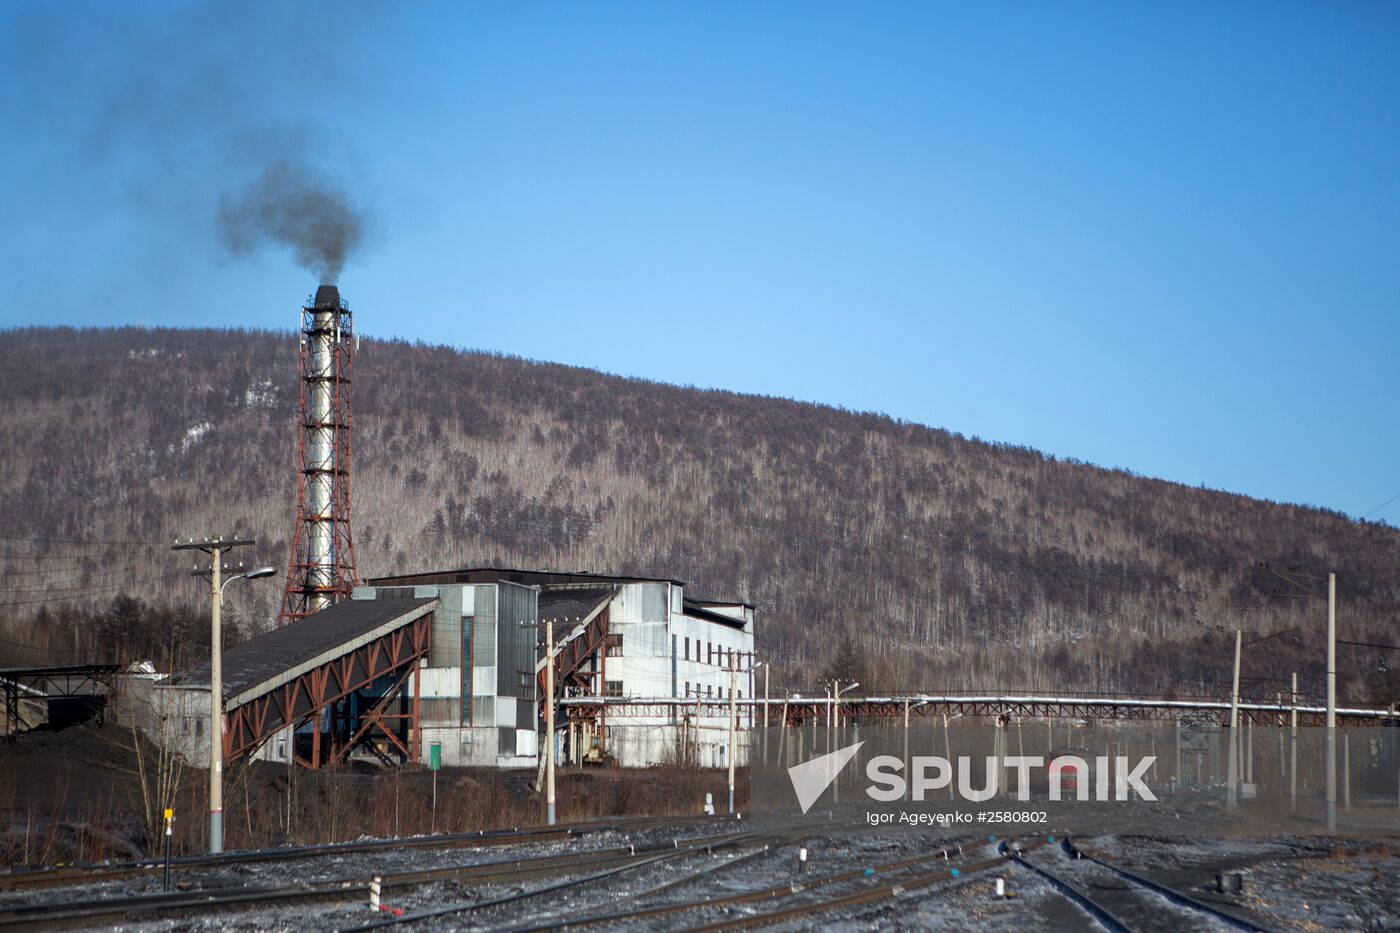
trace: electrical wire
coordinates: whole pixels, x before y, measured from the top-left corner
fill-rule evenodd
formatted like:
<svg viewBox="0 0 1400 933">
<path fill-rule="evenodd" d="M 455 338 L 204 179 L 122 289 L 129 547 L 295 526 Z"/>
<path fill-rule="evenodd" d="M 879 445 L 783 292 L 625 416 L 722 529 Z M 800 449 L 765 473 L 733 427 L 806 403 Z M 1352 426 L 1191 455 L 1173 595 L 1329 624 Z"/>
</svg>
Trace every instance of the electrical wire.
<svg viewBox="0 0 1400 933">
<path fill-rule="evenodd" d="M 15 641 L 11 639 L 0 637 L 0 643 L 47 653 L 53 653 L 54 648 L 44 648 L 36 645 Z"/>
<path fill-rule="evenodd" d="M 29 542 L 33 543 L 100 546 L 136 545 L 155 548 L 172 545 L 173 541 L 152 541 L 145 539 L 80 539 L 11 535 L 0 535 L 0 540 Z"/>
<path fill-rule="evenodd" d="M 106 592 L 132 587 L 144 586 L 187 575 L 185 571 L 180 571 L 142 580 L 125 580 L 102 586 L 43 599 L 13 601 L 0 598 L 0 605 L 10 608 L 59 602 L 89 598 L 102 595 Z"/>
</svg>

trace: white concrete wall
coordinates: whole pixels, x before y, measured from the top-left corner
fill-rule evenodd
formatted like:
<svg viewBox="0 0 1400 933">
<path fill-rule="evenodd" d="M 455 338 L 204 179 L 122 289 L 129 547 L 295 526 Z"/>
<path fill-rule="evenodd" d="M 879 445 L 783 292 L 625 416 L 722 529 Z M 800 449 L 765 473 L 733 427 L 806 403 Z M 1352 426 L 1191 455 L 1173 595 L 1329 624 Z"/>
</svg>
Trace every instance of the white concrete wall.
<svg viewBox="0 0 1400 933">
<path fill-rule="evenodd" d="M 680 726 L 656 724 L 644 725 L 616 725 L 608 724 L 609 752 L 617 758 L 620 766 L 628 768 L 640 768 L 675 763 L 677 744 L 684 731 Z M 699 766 L 706 768 L 727 768 L 730 736 L 726 728 L 702 728 L 699 733 L 696 748 Z M 734 738 L 738 754 L 736 765 L 742 767 L 748 763 L 748 748 L 751 732 L 741 729 Z"/>
<path fill-rule="evenodd" d="M 682 586 L 666 583 L 640 583 L 624 585 L 610 610 L 610 634 L 622 637 L 622 655 L 605 658 L 603 685 L 620 682 L 622 697 L 645 698 L 695 698 L 698 694 L 713 701 L 727 700 L 731 691 L 728 652 L 739 652 L 736 692 L 741 700 L 754 697 L 755 675 L 746 669 L 753 667 L 753 613 L 741 606 L 723 607 L 728 615 L 746 623 L 744 629 L 684 615 Z M 616 709 L 607 711 L 608 748 L 623 767 L 646 767 L 671 759 L 682 712 L 653 715 L 630 714 Z M 705 767 L 727 766 L 728 713 L 710 707 L 698 722 L 700 764 Z M 750 712 L 741 707 L 738 713 L 741 732 L 749 725 Z M 745 739 L 739 739 L 740 759 L 743 763 Z"/>
<path fill-rule="evenodd" d="M 445 766 L 497 767 L 499 739 L 495 727 L 461 727 L 457 726 L 439 727 L 424 726 L 421 731 L 420 761 L 426 765 L 430 759 L 430 745 L 435 742 L 441 744 L 441 762 Z"/>
<path fill-rule="evenodd" d="M 209 760 L 208 723 L 210 712 L 209 691 L 162 686 L 153 680 L 142 678 L 126 678 L 113 700 L 109 712 L 114 722 L 128 728 L 134 726 L 142 732 L 147 740 L 159 747 L 168 747 L 176 750 L 190 767 L 207 768 Z"/>
</svg>

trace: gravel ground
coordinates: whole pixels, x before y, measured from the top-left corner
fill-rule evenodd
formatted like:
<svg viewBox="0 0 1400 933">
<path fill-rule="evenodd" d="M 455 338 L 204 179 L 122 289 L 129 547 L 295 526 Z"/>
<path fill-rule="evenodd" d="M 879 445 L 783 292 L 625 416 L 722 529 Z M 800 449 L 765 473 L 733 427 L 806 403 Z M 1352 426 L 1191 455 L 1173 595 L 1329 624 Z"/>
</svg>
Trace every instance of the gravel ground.
<svg viewBox="0 0 1400 933">
<path fill-rule="evenodd" d="M 1263 841 L 1166 839 L 1134 836 L 1081 839 L 1083 847 L 1106 860 L 1208 901 L 1213 899 L 1275 930 L 1400 930 L 1400 840 L 1364 841 L 1285 837 Z M 937 853 L 951 841 L 946 835 L 903 830 L 823 827 L 804 841 L 810 855 L 805 872 L 798 870 L 797 843 L 757 849 L 688 853 L 589 883 L 495 907 L 488 906 L 413 925 L 413 930 L 508 929 L 670 903 L 705 901 Z M 951 929 L 974 931 L 1095 929 L 1098 925 L 1081 906 L 1025 867 L 1011 863 L 976 874 L 945 878 L 893 900 L 858 906 L 771 926 L 779 931 L 820 928 L 840 931 Z M 635 846 L 639 848 L 737 832 L 793 829 L 718 820 L 703 827 L 604 832 L 565 842 L 426 850 L 405 849 L 229 867 L 181 874 L 199 887 L 250 886 L 365 878 L 397 872 Z M 1046 844 L 1026 856 L 1133 920 L 1133 928 L 1213 931 L 1227 927 L 1090 863 L 1070 860 L 1057 844 Z M 725 922 L 880 887 L 943 869 L 941 859 L 896 872 L 882 872 L 755 903 L 699 908 L 648 919 L 600 925 L 595 929 L 654 931 Z M 374 916 L 361 904 L 310 904 L 282 909 L 254 909 L 120 927 L 144 931 L 193 930 L 331 930 L 369 922 Z M 437 881 L 412 890 L 386 892 L 385 903 L 409 911 L 479 904 L 592 873 L 595 869 L 570 869 L 571 874 L 504 885 Z M 52 889 L 0 898 L 0 904 L 158 892 L 157 877 L 81 888 Z M 964 852 L 947 865 L 966 865 L 995 855 L 997 843 L 983 837 L 963 839 Z M 1223 896 L 1210 890 L 1215 873 L 1240 872 L 1245 882 L 1241 895 Z M 993 892 L 996 878 L 1004 879 L 1010 898 L 997 898 Z"/>
</svg>

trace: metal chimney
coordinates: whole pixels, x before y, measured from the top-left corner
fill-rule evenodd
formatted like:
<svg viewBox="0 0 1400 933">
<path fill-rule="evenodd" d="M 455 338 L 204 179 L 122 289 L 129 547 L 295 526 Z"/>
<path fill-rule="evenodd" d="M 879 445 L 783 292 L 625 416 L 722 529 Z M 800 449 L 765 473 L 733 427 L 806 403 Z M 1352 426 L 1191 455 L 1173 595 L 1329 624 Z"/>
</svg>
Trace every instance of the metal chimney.
<svg viewBox="0 0 1400 933">
<path fill-rule="evenodd" d="M 350 519 L 351 379 L 354 345 L 351 311 L 334 285 L 321 285 L 302 313 L 296 521 L 280 621 L 284 623 L 317 612 L 348 594 L 356 579 Z"/>
</svg>

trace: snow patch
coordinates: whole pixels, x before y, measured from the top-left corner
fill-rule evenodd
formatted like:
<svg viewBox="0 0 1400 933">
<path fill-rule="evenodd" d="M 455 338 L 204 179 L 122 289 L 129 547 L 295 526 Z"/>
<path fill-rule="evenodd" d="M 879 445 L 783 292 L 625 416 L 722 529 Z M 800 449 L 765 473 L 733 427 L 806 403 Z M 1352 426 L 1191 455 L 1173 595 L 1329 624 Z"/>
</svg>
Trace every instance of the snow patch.
<svg viewBox="0 0 1400 933">
<path fill-rule="evenodd" d="M 272 380 L 267 379 L 251 384 L 245 392 L 244 399 L 245 406 L 249 408 L 272 407 L 276 401 L 276 396 Z"/>
<path fill-rule="evenodd" d="M 198 423 L 186 429 L 185 436 L 182 442 L 182 451 L 187 451 L 213 429 L 213 424 L 207 421 Z"/>
</svg>

